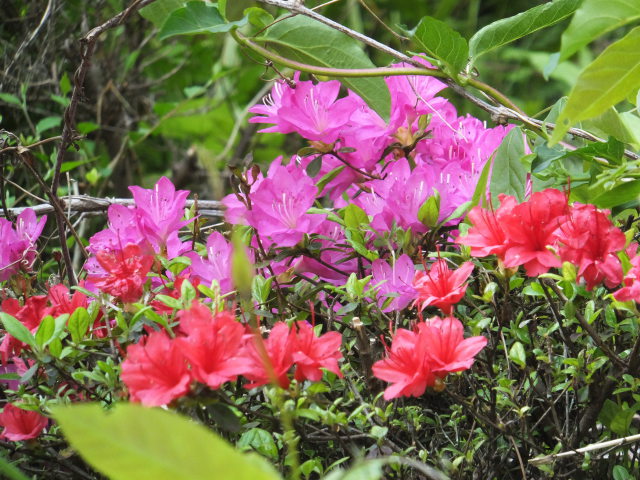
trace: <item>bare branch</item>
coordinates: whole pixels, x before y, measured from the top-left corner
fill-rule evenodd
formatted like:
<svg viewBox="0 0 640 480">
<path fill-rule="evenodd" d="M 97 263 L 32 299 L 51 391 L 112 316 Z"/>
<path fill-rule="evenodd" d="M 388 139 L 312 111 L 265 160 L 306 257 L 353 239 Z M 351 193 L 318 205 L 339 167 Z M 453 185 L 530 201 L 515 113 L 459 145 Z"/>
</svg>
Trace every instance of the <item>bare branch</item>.
<svg viewBox="0 0 640 480">
<path fill-rule="evenodd" d="M 111 205 L 135 206 L 134 199 L 116 198 L 102 198 L 83 195 L 73 195 L 59 198 L 60 205 L 65 211 L 69 211 L 73 213 L 94 213 L 103 216 Z M 198 207 L 198 214 L 205 217 L 218 219 L 223 217 L 222 205 L 220 201 L 198 199 L 197 203 Z M 57 210 L 52 203 L 44 203 L 30 207 L 21 207 L 7 208 L 9 215 L 18 215 L 27 208 L 32 209 L 38 215 L 53 213 Z M 186 200 L 186 207 L 189 208 L 195 203 L 195 200 Z M 0 217 L 4 217 L 4 213 L 0 211 Z"/>
</svg>

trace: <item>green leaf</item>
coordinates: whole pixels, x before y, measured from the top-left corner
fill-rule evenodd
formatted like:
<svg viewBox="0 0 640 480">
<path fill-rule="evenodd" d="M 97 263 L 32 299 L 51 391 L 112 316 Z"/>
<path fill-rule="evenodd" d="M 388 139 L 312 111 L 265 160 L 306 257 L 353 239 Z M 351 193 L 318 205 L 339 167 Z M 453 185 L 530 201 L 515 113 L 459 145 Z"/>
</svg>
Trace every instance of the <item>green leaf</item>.
<svg viewBox="0 0 640 480">
<path fill-rule="evenodd" d="M 67 95 L 72 89 L 72 87 L 68 74 L 65 72 L 62 76 L 59 82 L 60 92 L 61 90 L 62 95 Z"/>
<path fill-rule="evenodd" d="M 523 134 L 520 128 L 516 127 L 511 130 L 495 152 L 490 183 L 490 189 L 493 200 L 497 200 L 498 195 L 502 193 L 515 196 L 518 201 L 522 202 L 524 199 L 527 170 L 520 161 L 524 154 L 524 139 Z"/>
<path fill-rule="evenodd" d="M 639 125 L 630 124 L 627 120 L 629 116 L 634 117 L 633 113 L 627 112 L 619 113 L 614 106 L 607 109 L 604 113 L 594 118 L 581 122 L 581 127 L 593 133 L 604 137 L 613 136 L 621 142 L 629 144 L 640 144 L 640 132 Z"/>
<path fill-rule="evenodd" d="M 487 183 L 489 179 L 489 174 L 491 171 L 491 166 L 495 158 L 495 151 L 485 164 L 483 168 L 480 176 L 478 179 L 469 208 L 470 209 L 478 205 L 482 206 L 482 205 L 486 199 L 487 187 Z"/>
<path fill-rule="evenodd" d="M 243 298 L 250 299 L 254 273 L 254 267 L 248 255 L 246 245 L 242 238 L 241 230 L 235 229 L 232 235 L 232 240 L 233 250 L 231 258 L 232 270 L 232 280 L 235 287 Z"/>
<path fill-rule="evenodd" d="M 27 327 L 14 317 L 4 312 L 0 312 L 0 319 L 2 322 L 6 331 L 12 336 L 18 340 L 28 345 L 32 348 L 36 348 L 36 340 Z"/>
<path fill-rule="evenodd" d="M 635 200 L 637 201 L 640 195 L 640 180 L 635 180 L 629 181 L 621 184 L 598 196 L 592 200 L 592 203 L 601 208 L 612 208 Z"/>
<path fill-rule="evenodd" d="M 265 42 L 280 55 L 299 62 L 318 66 L 342 69 L 354 69 L 371 68 L 376 67 L 366 55 L 358 42 L 342 33 L 309 18 L 300 15 L 278 22 L 268 29 L 264 36 L 253 40 Z M 384 118 L 388 119 L 390 112 L 390 95 L 384 79 L 379 77 L 371 78 L 347 78 L 341 79 L 342 83 L 363 98 L 369 106 Z"/>
<path fill-rule="evenodd" d="M 193 1 L 188 3 L 183 7 L 172 12 L 164 24 L 159 34 L 159 38 L 163 40 L 172 36 L 179 35 L 196 34 L 208 32 L 213 33 L 224 33 L 236 28 L 240 27 L 247 23 L 247 18 L 234 22 L 226 22 L 218 10 L 217 6 L 208 4 L 202 1 Z"/>
<path fill-rule="evenodd" d="M 562 35 L 560 54 L 560 60 L 564 60 L 595 39 L 606 33 L 640 18 L 640 3 L 636 0 L 609 0 L 605 3 L 601 0 L 584 0 L 582 4 L 573 17 L 569 26 Z"/>
<path fill-rule="evenodd" d="M 465 39 L 447 24 L 441 21 L 425 15 L 420 21 L 412 35 L 412 39 L 421 50 L 433 57 L 441 61 L 444 65 L 444 70 L 450 75 L 455 78 L 460 71 L 464 70 L 469 56 L 469 48 Z"/>
<path fill-rule="evenodd" d="M 62 118 L 58 116 L 53 116 L 49 117 L 46 117 L 40 120 L 36 125 L 36 130 L 39 134 L 50 129 L 54 128 L 59 127 L 62 121 Z"/>
<path fill-rule="evenodd" d="M 428 197 L 418 211 L 418 219 L 421 223 L 430 228 L 435 227 L 438 223 L 439 216 L 440 210 L 440 196 L 437 191 L 433 196 Z"/>
<path fill-rule="evenodd" d="M 68 328 L 74 343 L 78 343 L 82 341 L 90 325 L 91 321 L 90 317 L 87 311 L 84 307 L 79 307 L 70 316 L 68 324 Z"/>
<path fill-rule="evenodd" d="M 260 29 L 264 28 L 273 23 L 274 17 L 270 13 L 263 9 L 259 7 L 249 7 L 242 12 L 247 18 L 250 23 Z"/>
<path fill-rule="evenodd" d="M 2 474 L 2 478 L 6 478 L 10 480 L 29 480 L 29 478 L 25 475 L 2 455 L 0 455 L 0 474 Z"/>
<path fill-rule="evenodd" d="M 578 7 L 582 0 L 555 0 L 535 7 L 511 17 L 499 20 L 484 27 L 474 34 L 469 43 L 470 54 L 472 61 L 485 53 L 561 21 L 573 13 Z"/>
<path fill-rule="evenodd" d="M 242 455 L 213 433 L 188 419 L 169 411 L 145 408 L 135 404 L 121 404 L 116 406 L 112 412 L 105 412 L 98 404 L 74 404 L 76 405 L 54 408 L 53 414 L 63 433 L 74 449 L 92 466 L 113 480 L 199 480 L 209 478 L 216 478 L 240 480 L 273 480 L 281 478 L 266 461 L 254 455 Z"/>
<path fill-rule="evenodd" d="M 38 346 L 42 348 L 47 340 L 48 340 L 52 337 L 55 327 L 55 320 L 51 315 L 47 315 L 42 321 L 35 335 L 35 339 Z"/>
<path fill-rule="evenodd" d="M 237 447 L 244 450 L 254 450 L 261 454 L 274 460 L 278 458 L 278 449 L 271 433 L 261 428 L 253 428 L 242 434 L 237 443 Z"/>
<path fill-rule="evenodd" d="M 569 96 L 566 106 L 561 113 L 550 141 L 551 145 L 557 143 L 564 135 L 572 125 L 579 121 L 595 117 L 603 113 L 612 106 L 625 99 L 630 92 L 640 86 L 640 27 L 636 27 L 620 40 L 612 44 L 603 51 L 601 55 L 585 68 L 578 78 L 576 84 Z"/>
<path fill-rule="evenodd" d="M 318 195 L 320 195 L 324 189 L 326 185 L 338 176 L 346 167 L 346 165 L 340 165 L 326 174 L 318 181 L 316 185 L 318 189 Z"/>
<path fill-rule="evenodd" d="M 19 98 L 11 94 L 5 93 L 0 93 L 0 100 L 1 100 L 7 103 L 19 106 L 23 105 Z"/>
<path fill-rule="evenodd" d="M 140 9 L 139 14 L 144 18 L 152 22 L 156 28 L 160 28 L 165 22 L 172 12 L 182 7 L 184 4 L 184 0 L 157 0 L 152 3 Z"/>
<path fill-rule="evenodd" d="M 515 341 L 509 351 L 509 359 L 521 367 L 525 368 L 526 364 L 526 352 L 524 347 L 522 343 L 518 341 Z"/>
</svg>

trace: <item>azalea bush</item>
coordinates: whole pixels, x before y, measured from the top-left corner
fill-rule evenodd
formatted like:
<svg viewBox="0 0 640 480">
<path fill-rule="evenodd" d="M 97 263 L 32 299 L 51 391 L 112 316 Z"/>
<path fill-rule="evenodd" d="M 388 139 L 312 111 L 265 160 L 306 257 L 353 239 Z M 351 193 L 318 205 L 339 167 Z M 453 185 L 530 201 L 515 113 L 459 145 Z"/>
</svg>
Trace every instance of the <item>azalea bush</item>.
<svg viewBox="0 0 640 480">
<path fill-rule="evenodd" d="M 213 214 L 199 198 L 164 176 L 148 186 L 129 186 L 130 200 L 113 200 L 92 234 L 69 221 L 70 200 L 58 193 L 66 148 L 81 140 L 66 123 L 49 185 L 31 161 L 36 147 L 8 134 L 1 153 L 21 162 L 39 181 L 53 212 L 43 216 L 41 205 L 17 209 L 3 197 L 0 267 L 1 303 L 0 381 L 4 384 L 0 469 L 11 478 L 206 478 L 218 471 L 221 477 L 264 479 L 291 478 L 635 478 L 638 472 L 640 349 L 637 303 L 640 299 L 640 259 L 638 243 L 638 86 L 638 27 L 618 36 L 580 73 L 570 94 L 532 118 L 501 92 L 482 81 L 483 55 L 571 17 L 548 71 L 568 65 L 572 54 L 594 39 L 638 18 L 632 7 L 621 9 L 619 22 L 586 31 L 583 26 L 596 16 L 593 1 L 556 0 L 484 27 L 467 40 L 445 23 L 428 15 L 396 34 L 413 42 L 402 52 L 334 22 L 299 3 L 273 0 L 231 14 L 223 2 L 139 2 L 131 5 L 157 25 L 159 42 L 195 34 L 220 35 L 274 72 L 275 78 L 247 109 L 256 138 L 287 138 L 268 164 L 231 169 L 230 186 Z M 357 40 L 393 58 L 376 68 Z M 456 95 L 493 115 L 485 120 L 460 108 Z M 81 86 L 74 85 L 68 113 L 77 106 Z M 134 10 L 123 10 L 106 29 L 125 21 Z M 51 248 L 45 235 L 70 238 Z"/>
</svg>

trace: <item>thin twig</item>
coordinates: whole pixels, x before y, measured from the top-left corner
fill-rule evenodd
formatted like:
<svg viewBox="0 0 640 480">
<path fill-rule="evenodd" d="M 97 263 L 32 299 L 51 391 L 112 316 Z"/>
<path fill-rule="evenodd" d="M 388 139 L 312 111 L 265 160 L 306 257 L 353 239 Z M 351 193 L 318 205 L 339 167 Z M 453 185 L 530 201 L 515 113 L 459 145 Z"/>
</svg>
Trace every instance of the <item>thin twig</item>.
<svg viewBox="0 0 640 480">
<path fill-rule="evenodd" d="M 528 463 L 531 465 L 541 465 L 550 463 L 557 459 L 576 455 L 577 454 L 585 453 L 596 450 L 612 447 L 618 447 L 623 445 L 640 441 L 640 434 L 634 435 L 617 439 L 591 444 L 584 447 L 573 450 L 550 455 L 528 459 Z"/>
<path fill-rule="evenodd" d="M 582 327 L 594 341 L 607 357 L 618 366 L 626 370 L 628 366 L 615 352 L 613 352 L 596 331 L 588 322 L 580 312 L 576 310 L 575 315 Z M 568 300 L 563 293 L 554 282 L 543 279 L 543 284 L 551 288 L 554 292 L 565 304 Z"/>
</svg>

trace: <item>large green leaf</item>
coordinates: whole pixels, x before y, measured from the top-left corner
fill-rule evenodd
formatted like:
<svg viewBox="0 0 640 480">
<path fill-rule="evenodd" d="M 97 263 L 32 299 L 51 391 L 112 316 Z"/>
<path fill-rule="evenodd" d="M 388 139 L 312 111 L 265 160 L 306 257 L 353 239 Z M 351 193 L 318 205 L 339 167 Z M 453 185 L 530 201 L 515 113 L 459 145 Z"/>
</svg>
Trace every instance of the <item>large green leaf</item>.
<svg viewBox="0 0 640 480">
<path fill-rule="evenodd" d="M 561 21 L 573 13 L 580 4 L 581 0 L 558 0 L 538 6 L 514 16 L 491 23 L 480 30 L 470 39 L 469 47 L 472 60 L 494 49 Z"/>
<path fill-rule="evenodd" d="M 640 2 L 636 0 L 608 0 L 604 2 L 600 0 L 585 0 L 573 17 L 569 26 L 562 36 L 560 58 L 565 59 L 593 40 L 602 35 L 635 20 L 640 19 Z"/>
<path fill-rule="evenodd" d="M 459 33 L 454 30 L 447 24 L 432 17 L 426 16 L 421 19 L 411 38 L 422 51 L 442 62 L 444 69 L 450 76 L 454 77 L 465 68 L 469 55 L 469 50 L 467 42 Z"/>
<path fill-rule="evenodd" d="M 524 138 L 523 133 L 518 126 L 510 131 L 496 151 L 494 155 L 490 185 L 490 189 L 492 197 L 495 201 L 500 193 L 502 193 L 515 196 L 518 201 L 523 201 L 525 194 L 525 186 L 527 170 L 520 160 L 524 155 Z"/>
<path fill-rule="evenodd" d="M 297 16 L 276 23 L 266 31 L 265 35 L 255 40 L 268 43 L 269 47 L 281 55 L 296 61 L 312 65 L 332 68 L 351 69 L 371 68 L 375 66 L 364 52 L 359 43 L 346 35 L 307 17 Z M 382 78 L 343 78 L 342 83 L 362 97 L 370 107 L 380 114 L 384 118 L 388 118 L 390 110 L 390 95 L 386 84 Z"/>
<path fill-rule="evenodd" d="M 160 28 L 164 23 L 171 13 L 183 6 L 185 2 L 182 0 L 157 0 L 152 3 L 140 9 L 139 14 L 146 19 L 153 23 L 155 27 Z"/>
<path fill-rule="evenodd" d="M 640 86 L 640 27 L 636 27 L 624 37 L 607 48 L 589 65 L 581 73 L 568 99 L 566 106 L 562 111 L 558 119 L 557 126 L 551 138 L 551 144 L 557 143 L 572 125 L 579 121 L 595 117 L 603 113 L 612 106 L 625 99 L 629 93 Z"/>
<path fill-rule="evenodd" d="M 147 408 L 134 404 L 119 404 L 110 412 L 105 412 L 99 404 L 77 404 L 54 409 L 53 414 L 66 438 L 88 463 L 113 480 L 199 480 L 213 478 L 224 480 L 275 480 L 281 478 L 264 459 L 252 454 L 242 454 L 210 431 L 186 418 L 169 411 Z"/>
<path fill-rule="evenodd" d="M 208 4 L 202 1 L 190 1 L 185 6 L 172 12 L 166 20 L 159 34 L 160 39 L 165 39 L 172 36 L 178 35 L 195 34 L 208 32 L 213 33 L 224 33 L 248 23 L 246 18 L 235 22 L 226 22 L 218 9 L 216 5 Z"/>
</svg>

